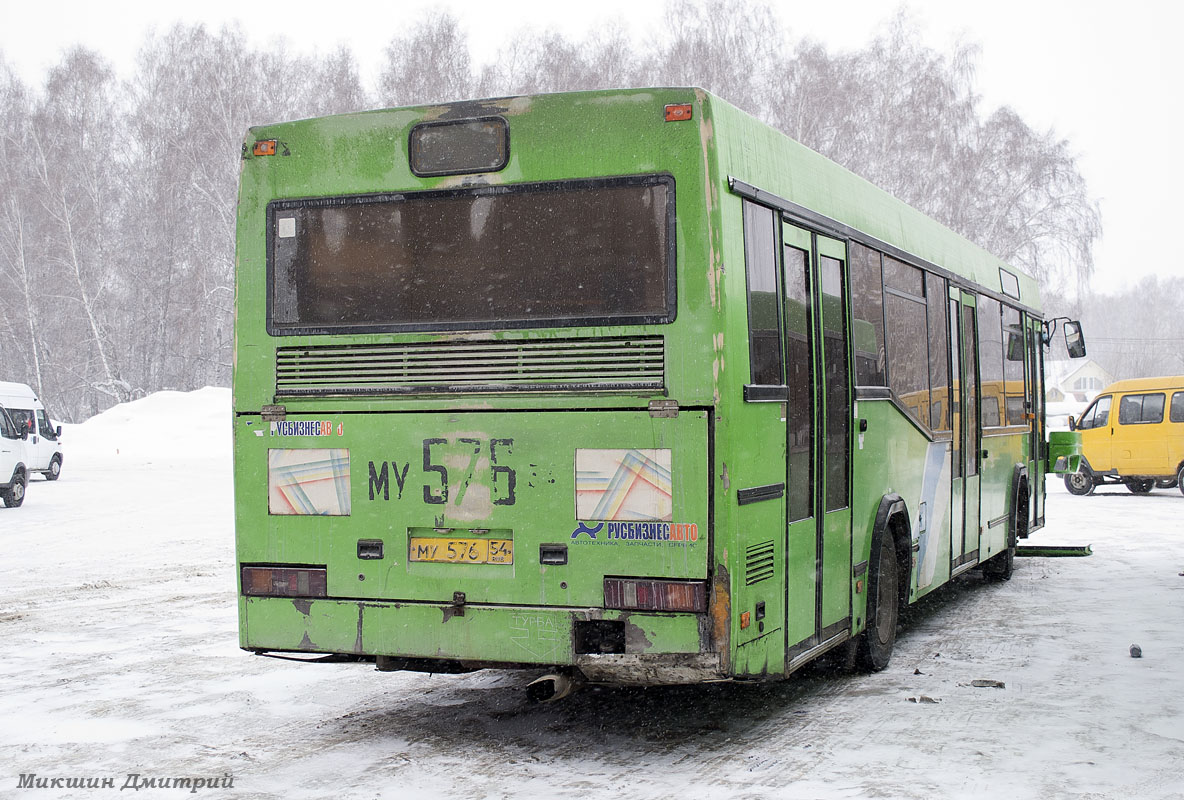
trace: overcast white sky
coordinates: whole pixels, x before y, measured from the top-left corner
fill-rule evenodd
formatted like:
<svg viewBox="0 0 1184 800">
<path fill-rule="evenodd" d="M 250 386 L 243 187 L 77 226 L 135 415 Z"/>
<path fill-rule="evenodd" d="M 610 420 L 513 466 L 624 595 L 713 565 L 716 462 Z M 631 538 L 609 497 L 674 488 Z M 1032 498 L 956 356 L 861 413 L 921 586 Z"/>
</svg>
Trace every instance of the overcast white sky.
<svg viewBox="0 0 1184 800">
<path fill-rule="evenodd" d="M 1180 225 L 1184 164 L 1178 152 L 1178 132 L 1184 129 L 1184 104 L 1179 101 L 1184 59 L 1179 39 L 1184 26 L 1184 4 L 1162 0 L 1127 0 L 1121 4 L 1096 0 L 995 0 L 973 4 L 936 0 L 908 0 L 904 4 L 923 27 L 929 45 L 945 52 L 959 39 L 980 44 L 979 78 L 985 106 L 1012 105 L 1037 130 L 1054 129 L 1070 142 L 1103 212 L 1104 238 L 1097 250 L 1097 289 L 1114 290 L 1143 274 L 1184 275 L 1184 255 L 1163 241 Z M 478 63 L 491 59 L 508 35 L 530 25 L 580 39 L 592 26 L 623 20 L 638 41 L 660 39 L 664 4 L 647 0 L 600 0 L 589 4 L 558 3 L 553 0 L 350 0 L 344 3 L 303 2 L 268 3 L 216 0 L 185 4 L 130 0 L 110 4 L 84 0 L 60 0 L 51 4 L 22 0 L 0 0 L 0 55 L 36 86 L 69 45 L 80 43 L 103 52 L 123 74 L 131 70 L 136 49 L 148 29 L 164 30 L 176 21 L 203 22 L 215 28 L 236 19 L 260 45 L 282 38 L 297 50 L 327 52 L 344 43 L 350 47 L 364 72 L 378 64 L 384 46 L 405 24 L 416 21 L 431 7 L 449 8 L 466 28 Z M 808 35 L 837 47 L 859 47 L 899 6 L 889 0 L 770 1 L 792 35 Z"/>
</svg>

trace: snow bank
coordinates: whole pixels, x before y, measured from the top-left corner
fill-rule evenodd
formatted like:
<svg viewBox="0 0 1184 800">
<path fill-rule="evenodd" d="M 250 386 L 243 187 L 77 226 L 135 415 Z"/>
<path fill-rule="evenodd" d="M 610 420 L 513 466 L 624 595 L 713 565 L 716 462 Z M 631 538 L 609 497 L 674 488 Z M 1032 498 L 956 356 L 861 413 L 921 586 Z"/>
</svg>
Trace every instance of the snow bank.
<svg viewBox="0 0 1184 800">
<path fill-rule="evenodd" d="M 0 510 L 0 634 L 5 642 L 0 677 L 0 797 L 122 797 L 120 790 L 18 790 L 19 777 L 140 779 L 233 777 L 232 790 L 156 789 L 144 797 L 490 799 L 665 800 L 669 797 L 954 800 L 960 798 L 1158 800 L 1184 797 L 1184 642 L 1179 633 L 1184 611 L 1184 496 L 1172 489 L 1137 497 L 1119 486 L 1076 498 L 1051 481 L 1045 529 L 1034 534 L 1032 544 L 1093 544 L 1090 558 L 1020 558 L 1011 582 L 989 584 L 972 571 L 909 613 L 890 666 L 879 674 L 838 677 L 805 674 L 783 683 L 587 690 L 555 705 L 529 706 L 521 689 L 531 674 L 487 670 L 469 675 L 379 674 L 368 664 L 300 664 L 252 656 L 238 649 L 230 448 L 230 394 L 225 388 L 154 395 L 69 428 L 62 480 L 32 482 L 24 507 Z M 1144 657 L 1132 660 L 1127 649 L 1137 642 Z"/>
<path fill-rule="evenodd" d="M 194 459 L 230 459 L 232 442 L 231 415 L 231 393 L 228 388 L 208 387 L 191 392 L 159 392 L 138 400 L 116 406 L 80 424 L 63 425 L 63 445 L 68 464 L 77 459 L 90 462 L 109 458 L 118 459 L 125 464 L 148 463 L 164 458 L 183 461 Z"/>
</svg>

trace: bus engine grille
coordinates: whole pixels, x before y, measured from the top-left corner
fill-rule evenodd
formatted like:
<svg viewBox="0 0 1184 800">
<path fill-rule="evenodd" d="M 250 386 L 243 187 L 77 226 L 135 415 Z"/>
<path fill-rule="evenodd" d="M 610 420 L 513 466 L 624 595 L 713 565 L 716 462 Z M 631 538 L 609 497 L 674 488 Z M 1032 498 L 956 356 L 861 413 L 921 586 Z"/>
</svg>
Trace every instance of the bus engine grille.
<svg viewBox="0 0 1184 800">
<path fill-rule="evenodd" d="M 664 337 L 656 336 L 581 339 L 454 341 L 395 344 L 291 346 L 276 348 L 276 397 L 337 395 L 389 395 L 459 393 L 542 392 L 650 392 L 664 389 Z"/>
</svg>

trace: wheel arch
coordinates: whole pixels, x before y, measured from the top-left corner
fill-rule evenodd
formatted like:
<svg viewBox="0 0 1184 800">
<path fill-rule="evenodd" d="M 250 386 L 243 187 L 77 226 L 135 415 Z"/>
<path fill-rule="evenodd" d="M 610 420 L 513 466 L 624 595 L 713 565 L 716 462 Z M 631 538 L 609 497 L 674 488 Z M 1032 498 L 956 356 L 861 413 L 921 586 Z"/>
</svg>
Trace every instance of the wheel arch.
<svg viewBox="0 0 1184 800">
<path fill-rule="evenodd" d="M 912 561 L 911 522 L 906 502 L 898 493 L 890 493 L 883 496 L 878 507 L 870 541 L 869 554 L 876 553 L 884 536 L 890 536 L 901 577 L 899 584 L 900 608 L 908 606 L 913 582 Z"/>
<path fill-rule="evenodd" d="M 29 471 L 26 465 L 22 462 L 17 462 L 14 467 L 12 474 L 8 478 L 7 482 L 0 484 L 0 486 L 11 487 L 18 476 L 23 476 L 27 484 Z"/>
</svg>

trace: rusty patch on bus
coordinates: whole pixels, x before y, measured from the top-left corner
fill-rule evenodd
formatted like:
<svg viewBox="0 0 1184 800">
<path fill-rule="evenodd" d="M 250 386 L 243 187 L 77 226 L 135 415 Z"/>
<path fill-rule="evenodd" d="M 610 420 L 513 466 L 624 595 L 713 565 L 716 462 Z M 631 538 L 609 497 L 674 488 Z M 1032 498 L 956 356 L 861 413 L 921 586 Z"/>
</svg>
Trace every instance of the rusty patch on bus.
<svg viewBox="0 0 1184 800">
<path fill-rule="evenodd" d="M 365 604 L 358 604 L 358 611 L 356 638 L 354 646 L 354 652 L 359 654 L 364 652 L 363 647 L 363 615 Z"/>
<path fill-rule="evenodd" d="M 625 652 L 630 653 L 640 653 L 649 651 L 654 645 L 640 626 L 632 622 L 632 614 L 623 614 L 620 619 L 624 624 Z"/>
<path fill-rule="evenodd" d="M 721 563 L 717 563 L 713 580 L 711 603 L 709 610 L 711 621 L 710 641 L 702 644 L 703 651 L 713 649 L 719 653 L 721 667 L 725 672 L 729 670 L 729 637 L 731 625 L 730 580 L 727 568 Z M 721 556 L 726 559 L 726 550 Z"/>
</svg>

